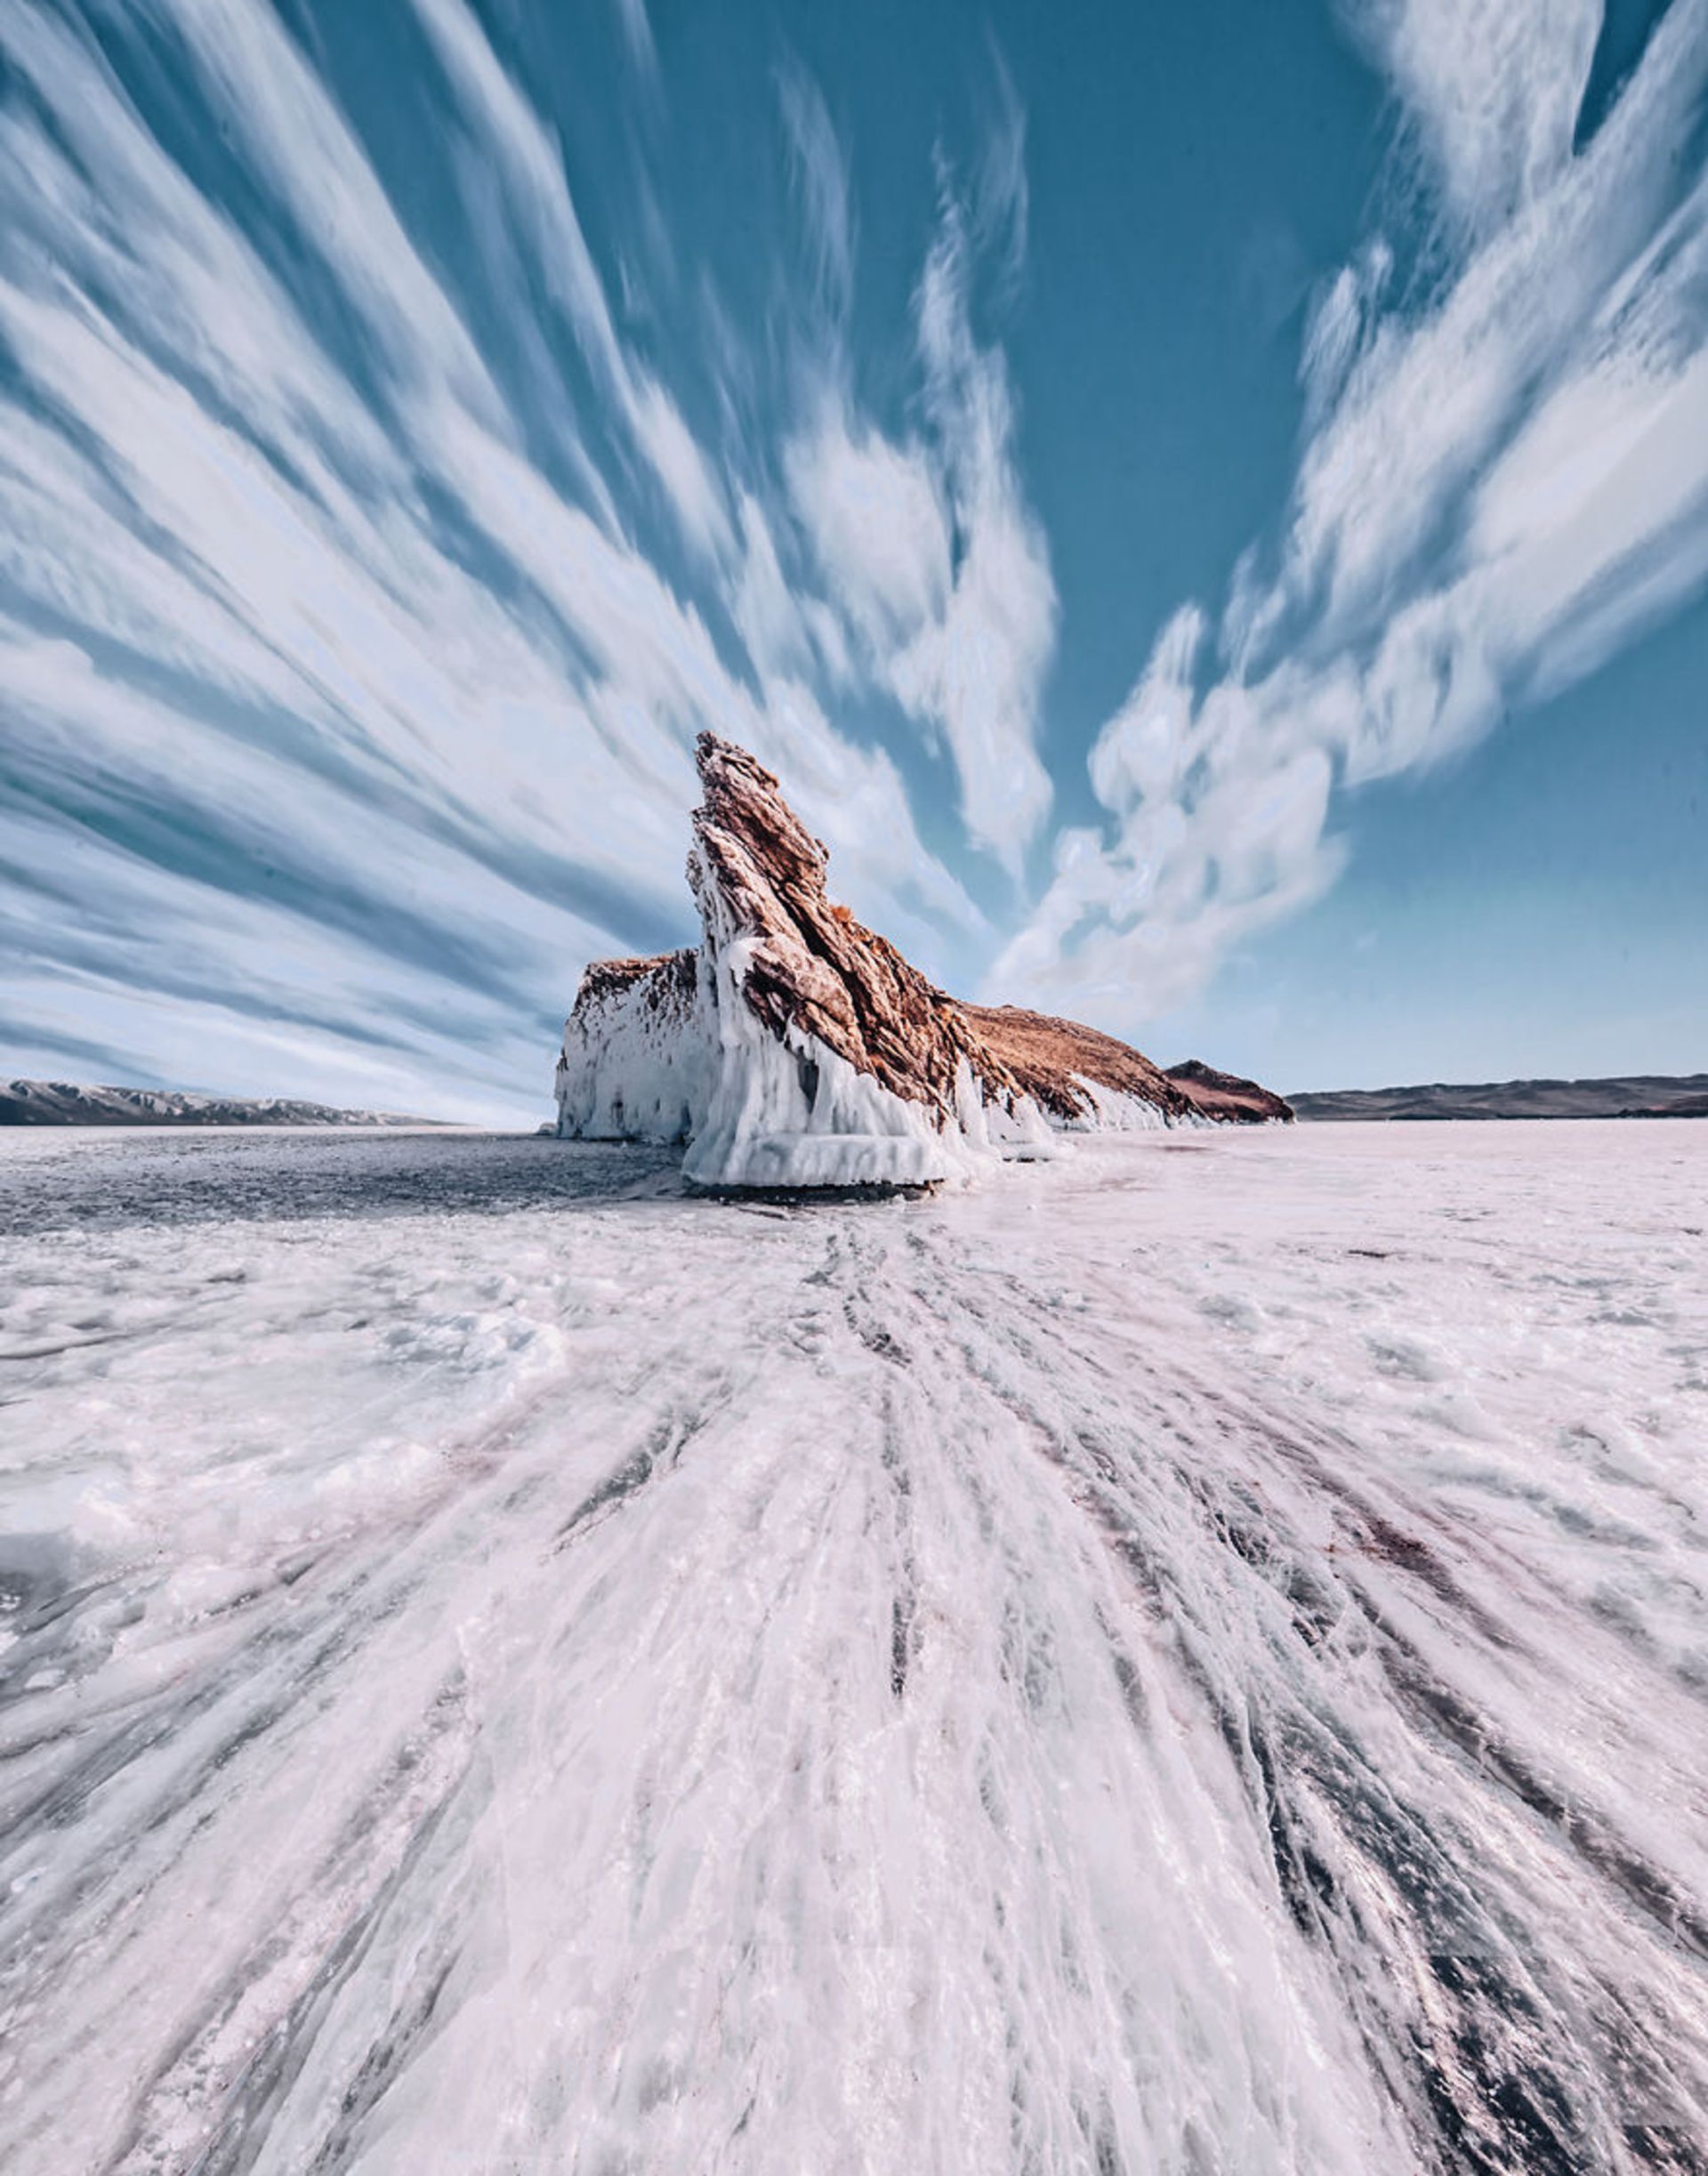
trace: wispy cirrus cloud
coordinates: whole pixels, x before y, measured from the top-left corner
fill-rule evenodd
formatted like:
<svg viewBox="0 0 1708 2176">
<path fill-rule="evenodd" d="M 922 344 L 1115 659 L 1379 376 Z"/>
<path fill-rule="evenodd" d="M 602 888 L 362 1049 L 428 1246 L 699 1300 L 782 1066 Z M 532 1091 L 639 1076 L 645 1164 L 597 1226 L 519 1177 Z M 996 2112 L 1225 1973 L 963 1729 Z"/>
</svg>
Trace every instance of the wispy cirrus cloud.
<svg viewBox="0 0 1708 2176">
<path fill-rule="evenodd" d="M 988 979 L 1129 1027 L 1192 995 L 1239 940 L 1319 896 L 1342 863 L 1329 826 L 1334 791 L 1431 764 L 1488 732 L 1506 707 L 1558 689 L 1598 665 L 1708 580 L 1708 179 L 1701 126 L 1708 74 L 1708 12 L 1699 0 L 1673 0 L 1618 100 L 1586 143 L 1575 142 L 1601 11 L 1568 0 L 1454 8 L 1457 37 L 1422 0 L 1371 0 L 1350 13 L 1387 69 L 1430 163 L 1424 210 L 1443 270 L 1422 294 L 1397 276 L 1394 247 L 1378 235 L 1324 291 L 1306 336 L 1307 434 L 1279 545 L 1246 555 L 1216 625 L 1195 604 L 1172 620 L 1132 693 L 1098 737 L 1090 770 L 1110 826 L 1061 836 L 1053 882 Z"/>
<path fill-rule="evenodd" d="M 1344 0 L 1342 12 L 1350 30 L 1390 78 L 1408 118 L 1430 186 L 1451 220 L 1472 238 L 1487 234 L 1549 185 L 1567 163 L 1602 25 L 1603 0 L 1505 0 L 1496 7 L 1482 0 L 1438 0 L 1426 8 L 1414 0 Z"/>
<path fill-rule="evenodd" d="M 790 63 L 778 71 L 777 85 L 779 105 L 790 153 L 792 174 L 800 206 L 818 294 L 837 327 L 844 323 L 851 297 L 855 240 L 850 185 L 846 162 L 820 88 L 797 64 Z"/>
<path fill-rule="evenodd" d="M 635 359 L 617 334 L 605 290 L 569 192 L 561 154 L 532 105 L 500 63 L 464 0 L 414 0 L 415 10 L 447 71 L 463 123 L 473 133 L 479 158 L 503 179 L 503 195 L 554 304 L 563 312 L 584 355 L 601 401 L 618 418 L 655 478 L 691 545 L 713 558 L 727 555 L 732 541 L 722 493 L 710 464 L 669 394 Z"/>
<path fill-rule="evenodd" d="M 934 740 L 940 738 L 955 767 L 961 816 L 971 842 L 995 855 L 1015 879 L 1051 804 L 1051 784 L 1035 750 L 1043 689 L 1056 643 L 1059 611 L 1047 542 L 1027 502 L 1015 449 L 1016 412 L 1003 354 L 974 336 L 971 287 L 976 255 L 965 203 L 940 158 L 939 222 L 917 285 L 914 314 L 924 428 L 901 439 L 885 434 L 853 403 L 839 326 L 846 307 L 846 268 L 850 215 L 847 181 L 824 105 L 784 82 L 813 257 L 835 306 L 814 361 L 808 417 L 784 453 L 791 509 L 826 594 L 848 624 L 857 657 Z M 1024 120 L 1003 69 L 1003 99 L 989 138 L 973 212 L 987 248 L 1011 280 L 1025 243 Z"/>
<path fill-rule="evenodd" d="M 658 73 L 657 53 L 645 0 L 616 0 L 617 11 L 624 38 L 633 65 L 649 88 L 656 84 Z"/>
<path fill-rule="evenodd" d="M 1000 351 L 980 346 L 971 329 L 968 239 L 959 205 L 948 195 L 918 292 L 918 334 L 925 371 L 925 407 L 940 457 L 943 491 L 958 547 L 944 606 L 921 626 L 894 662 L 891 682 L 906 707 L 939 726 L 953 753 L 962 783 L 962 813 L 970 834 L 1019 872 L 1021 852 L 1041 826 L 1051 802 L 1051 785 L 1035 749 L 1035 721 L 1057 631 L 1057 600 L 1045 540 L 1026 502 L 1013 455 L 1014 416 L 1007 370 Z"/>
</svg>

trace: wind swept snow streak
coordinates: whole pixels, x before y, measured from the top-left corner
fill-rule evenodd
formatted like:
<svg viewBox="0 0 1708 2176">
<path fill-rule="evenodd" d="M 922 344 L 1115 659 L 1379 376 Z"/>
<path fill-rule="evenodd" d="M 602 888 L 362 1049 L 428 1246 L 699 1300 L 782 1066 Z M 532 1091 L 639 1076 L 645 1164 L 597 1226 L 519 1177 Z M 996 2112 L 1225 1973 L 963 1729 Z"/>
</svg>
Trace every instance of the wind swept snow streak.
<svg viewBox="0 0 1708 2176">
<path fill-rule="evenodd" d="M 60 2171 L 906 2172 L 1685 2172 L 1708 2168 L 1708 1943 L 1703 1797 L 1708 1133 L 1637 1124 L 1258 1131 L 1099 1140 L 987 1195 L 785 1211 L 684 1198 L 666 1154 L 452 1138 L 22 1139 L 0 1151 L 10 1245 L 0 1321 L 5 1431 L 0 1903 L 0 2160 Z M 168 1222 L 192 1172 L 201 1221 Z"/>
</svg>

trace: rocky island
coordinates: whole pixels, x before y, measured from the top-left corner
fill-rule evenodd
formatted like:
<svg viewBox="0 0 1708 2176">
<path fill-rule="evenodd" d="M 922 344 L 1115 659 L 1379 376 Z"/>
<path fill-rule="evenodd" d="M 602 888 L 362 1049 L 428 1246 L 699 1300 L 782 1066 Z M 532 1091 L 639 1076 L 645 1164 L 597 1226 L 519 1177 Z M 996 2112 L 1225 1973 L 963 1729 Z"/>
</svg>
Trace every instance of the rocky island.
<svg viewBox="0 0 1708 2176">
<path fill-rule="evenodd" d="M 1048 1155 L 1060 1132 L 1291 1118 L 1289 1107 L 1265 1089 L 1193 1062 L 1167 1074 L 1128 1044 L 1081 1024 L 1012 1007 L 973 1005 L 947 995 L 826 894 L 827 851 L 790 810 L 776 777 L 742 749 L 707 732 L 697 744 L 703 802 L 695 815 L 688 874 L 704 929 L 701 945 L 654 957 L 601 961 L 586 969 L 566 1030 L 557 1072 L 558 1132 L 566 1138 L 681 1143 L 688 1177 L 707 1187 L 777 1188 L 923 1185 L 974 1173 L 1003 1159 Z"/>
</svg>

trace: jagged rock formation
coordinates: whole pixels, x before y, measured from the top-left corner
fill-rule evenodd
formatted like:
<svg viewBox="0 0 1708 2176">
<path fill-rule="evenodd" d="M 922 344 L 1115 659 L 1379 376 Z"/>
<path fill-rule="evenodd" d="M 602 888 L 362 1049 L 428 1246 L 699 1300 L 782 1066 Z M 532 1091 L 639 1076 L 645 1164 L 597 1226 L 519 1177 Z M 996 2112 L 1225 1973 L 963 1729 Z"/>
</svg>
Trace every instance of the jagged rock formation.
<svg viewBox="0 0 1708 2176">
<path fill-rule="evenodd" d="M 1167 1069 L 1167 1077 L 1183 1090 L 1197 1109 L 1211 1119 L 1238 1123 L 1289 1122 L 1296 1114 L 1284 1099 L 1253 1081 L 1222 1072 L 1194 1058 Z"/>
<path fill-rule="evenodd" d="M 704 733 L 697 750 L 705 802 L 696 815 L 688 873 L 705 930 L 700 947 L 649 958 L 600 962 L 586 971 L 566 1031 L 557 1078 L 560 1134 L 584 1139 L 636 1138 L 683 1144 L 688 1175 L 711 1186 L 779 1187 L 922 1184 L 970 1173 L 1002 1157 L 1045 1155 L 1061 1130 L 1151 1126 L 1237 1115 L 1231 1106 L 1213 1109 L 1128 1046 L 1082 1026 L 1013 1008 L 967 1005 L 946 995 L 826 893 L 826 851 L 787 807 L 776 778 L 740 748 Z"/>
</svg>

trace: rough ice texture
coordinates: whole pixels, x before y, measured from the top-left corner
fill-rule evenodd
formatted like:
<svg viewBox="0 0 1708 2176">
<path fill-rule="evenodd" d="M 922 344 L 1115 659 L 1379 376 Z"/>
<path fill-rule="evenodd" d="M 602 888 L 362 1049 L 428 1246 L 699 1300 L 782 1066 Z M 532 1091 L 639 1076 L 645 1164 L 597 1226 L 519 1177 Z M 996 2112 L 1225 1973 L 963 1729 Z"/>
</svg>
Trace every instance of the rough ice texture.
<svg viewBox="0 0 1708 2176">
<path fill-rule="evenodd" d="M 776 778 L 744 751 L 707 733 L 697 745 L 704 803 L 696 815 L 689 874 L 704 927 L 699 951 L 598 963 L 587 970 L 568 1024 L 558 1072 L 559 1131 L 564 1137 L 682 1143 L 688 1176 L 709 1187 L 758 1188 L 922 1184 L 971 1174 L 1000 1159 L 1043 1156 L 1061 1131 L 1131 1130 L 1198 1119 L 1289 1116 L 1277 1099 L 1211 1098 L 1171 1079 L 1138 1052 L 1093 1029 L 1011 1007 L 979 1008 L 951 998 L 826 894 L 826 851 L 788 808 Z"/>
<path fill-rule="evenodd" d="M 1627 2176 L 1702 2170 L 1708 2130 L 1704 1537 L 1708 1531 L 1708 1127 L 1644 1123 L 1216 1128 L 1083 1139 L 1074 1157 L 931 1199 L 735 1211 L 686 1195 L 673 1151 L 455 1134 L 0 1134 L 5 1423 L 0 1444 L 0 2167 L 22 2176 L 310 2171 L 391 2176 Z"/>
<path fill-rule="evenodd" d="M 708 1109 L 718 1071 L 712 1006 L 701 989 L 702 955 L 693 949 L 662 955 L 597 963 L 584 976 L 556 1072 L 560 1132 L 588 1140 L 636 1140 L 687 1144 Z"/>
</svg>

